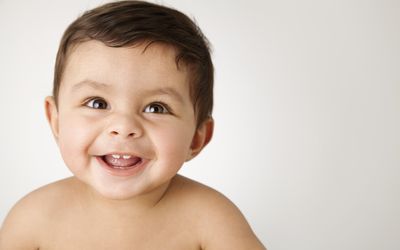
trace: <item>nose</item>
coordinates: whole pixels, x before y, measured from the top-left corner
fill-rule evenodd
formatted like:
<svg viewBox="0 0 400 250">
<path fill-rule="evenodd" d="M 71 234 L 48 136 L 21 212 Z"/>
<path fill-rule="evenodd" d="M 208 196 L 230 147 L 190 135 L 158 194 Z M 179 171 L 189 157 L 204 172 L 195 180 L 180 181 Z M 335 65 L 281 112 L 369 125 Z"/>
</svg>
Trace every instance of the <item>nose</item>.
<svg viewBox="0 0 400 250">
<path fill-rule="evenodd" d="M 134 117 L 133 115 L 125 114 L 115 114 L 110 121 L 108 129 L 108 134 L 112 137 L 119 137 L 124 139 L 127 138 L 136 138 L 141 136 L 142 134 L 143 128 L 142 130 L 141 124 L 138 118 Z"/>
</svg>

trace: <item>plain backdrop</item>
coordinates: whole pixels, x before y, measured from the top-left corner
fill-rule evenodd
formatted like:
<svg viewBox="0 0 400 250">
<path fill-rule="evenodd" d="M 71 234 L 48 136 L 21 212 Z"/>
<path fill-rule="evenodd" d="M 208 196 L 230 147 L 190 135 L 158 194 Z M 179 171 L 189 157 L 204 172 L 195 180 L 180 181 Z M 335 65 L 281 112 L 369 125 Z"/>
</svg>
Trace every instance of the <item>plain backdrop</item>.
<svg viewBox="0 0 400 250">
<path fill-rule="evenodd" d="M 202 182 L 222 192 L 241 209 L 257 235 L 270 250 L 328 250 L 332 249 L 370 250 L 375 249 L 400 250 L 400 1 L 378 0 L 299 1 L 295 0 L 271 1 L 166 0 L 156 2 L 177 8 L 195 19 L 211 42 L 216 71 L 215 92 L 215 134 L 212 142 L 201 155 L 183 167 L 181 174 Z M 71 175 L 61 158 L 46 121 L 43 106 L 44 97 L 51 93 L 53 68 L 57 47 L 65 27 L 84 11 L 106 1 L 75 0 L 63 1 L 47 0 L 23 1 L 0 0 L 0 223 L 15 202 L 33 189 Z"/>
</svg>

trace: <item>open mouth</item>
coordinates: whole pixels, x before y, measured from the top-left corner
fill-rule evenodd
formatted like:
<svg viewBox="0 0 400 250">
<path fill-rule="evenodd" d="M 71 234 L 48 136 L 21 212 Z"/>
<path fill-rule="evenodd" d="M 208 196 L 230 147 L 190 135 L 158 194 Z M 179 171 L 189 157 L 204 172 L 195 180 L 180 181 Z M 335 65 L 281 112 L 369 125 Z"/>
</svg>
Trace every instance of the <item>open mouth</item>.
<svg viewBox="0 0 400 250">
<path fill-rule="evenodd" d="M 106 154 L 108 155 L 99 156 L 103 162 L 107 165 L 107 167 L 117 170 L 128 170 L 134 168 L 138 166 L 142 163 L 143 159 L 139 157 L 134 156 L 125 154 Z"/>
</svg>

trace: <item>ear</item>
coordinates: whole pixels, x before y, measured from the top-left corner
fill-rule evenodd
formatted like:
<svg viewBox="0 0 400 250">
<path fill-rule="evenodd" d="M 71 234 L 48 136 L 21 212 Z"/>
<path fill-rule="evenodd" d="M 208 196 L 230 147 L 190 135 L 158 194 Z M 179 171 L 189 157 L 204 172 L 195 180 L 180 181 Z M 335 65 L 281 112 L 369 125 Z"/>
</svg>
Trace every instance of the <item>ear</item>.
<svg viewBox="0 0 400 250">
<path fill-rule="evenodd" d="M 59 132 L 58 121 L 58 112 L 57 107 L 54 98 L 55 97 L 49 96 L 45 98 L 45 107 L 46 117 L 48 121 L 52 131 L 54 137 L 57 143 L 58 143 L 58 136 Z"/>
<path fill-rule="evenodd" d="M 206 121 L 202 123 L 196 131 L 193 137 L 189 153 L 187 158 L 186 161 L 188 161 L 192 159 L 201 152 L 202 149 L 211 141 L 213 133 L 214 127 L 214 121 L 211 117 L 206 120 Z"/>
</svg>

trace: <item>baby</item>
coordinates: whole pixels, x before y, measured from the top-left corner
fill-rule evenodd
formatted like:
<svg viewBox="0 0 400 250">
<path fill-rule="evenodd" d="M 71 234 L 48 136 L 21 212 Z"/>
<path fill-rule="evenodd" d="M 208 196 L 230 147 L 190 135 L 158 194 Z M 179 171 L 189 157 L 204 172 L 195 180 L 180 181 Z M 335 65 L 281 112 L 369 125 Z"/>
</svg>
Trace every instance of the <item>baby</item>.
<svg viewBox="0 0 400 250">
<path fill-rule="evenodd" d="M 188 250 L 192 249 L 223 250 L 256 250 L 265 248 L 252 231 L 242 214 L 227 198 L 210 188 L 177 174 L 183 163 L 195 157 L 211 141 L 213 130 L 213 120 L 211 114 L 213 103 L 213 67 L 206 38 L 202 34 L 198 27 L 185 15 L 173 9 L 142 1 L 121 1 L 103 5 L 85 13 L 70 25 L 63 36 L 56 59 L 53 95 L 45 100 L 46 115 L 64 161 L 74 176 L 54 183 L 32 192 L 17 203 L 6 218 L 0 233 L 0 250 L 25 249 L 71 249 L 123 249 Z"/>
</svg>

